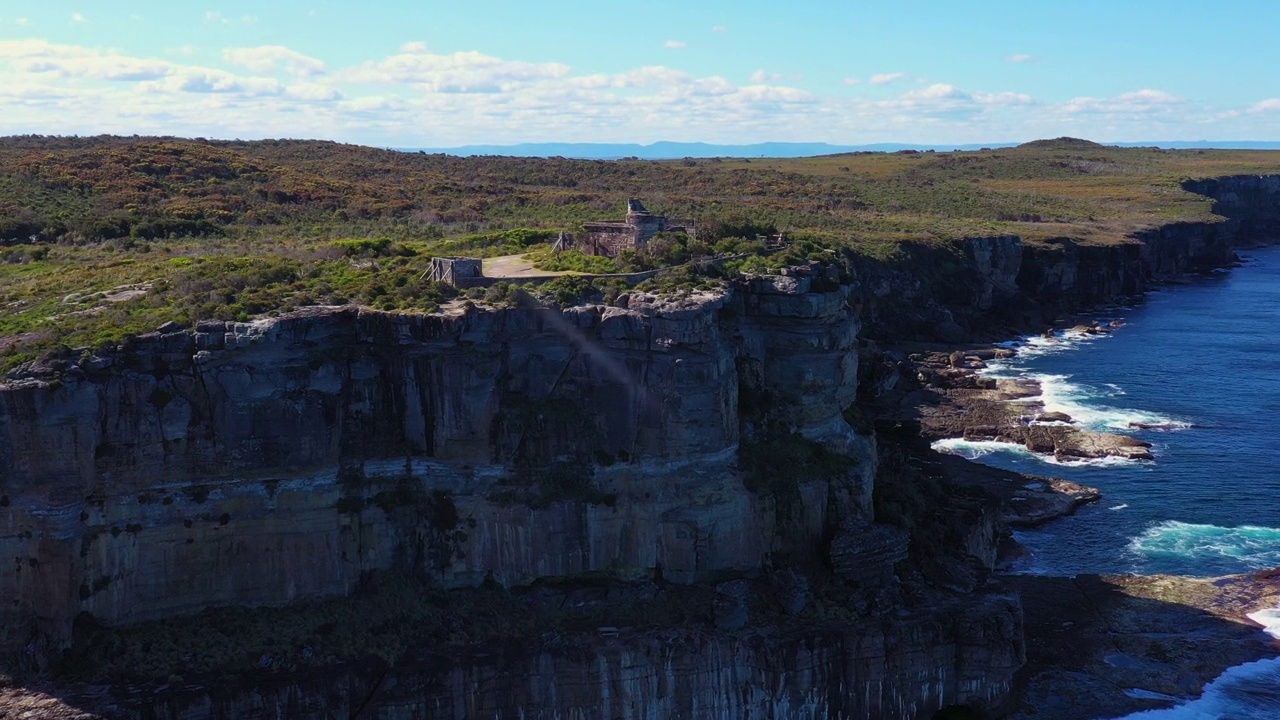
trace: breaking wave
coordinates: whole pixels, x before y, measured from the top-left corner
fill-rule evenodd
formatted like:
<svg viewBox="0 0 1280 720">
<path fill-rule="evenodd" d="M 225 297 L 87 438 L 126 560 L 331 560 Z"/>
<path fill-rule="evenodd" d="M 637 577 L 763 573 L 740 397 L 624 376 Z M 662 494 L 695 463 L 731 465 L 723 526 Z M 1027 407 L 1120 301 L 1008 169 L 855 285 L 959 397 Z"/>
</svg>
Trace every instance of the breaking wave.
<svg viewBox="0 0 1280 720">
<path fill-rule="evenodd" d="M 1274 720 L 1280 715 L 1280 659 L 1272 658 L 1244 664 L 1229 669 L 1205 687 L 1200 698 L 1172 708 L 1144 711 L 1125 716 L 1124 720 Z"/>
<path fill-rule="evenodd" d="M 957 455 L 969 460 L 976 460 L 998 452 L 1031 459 L 1051 465 L 1078 467 L 1130 467 L 1136 465 L 1146 464 L 1144 461 L 1113 456 L 1100 458 L 1061 460 L 1052 455 L 1034 453 L 1021 444 L 1007 442 L 984 440 L 969 440 L 954 438 L 935 441 L 930 445 L 933 450 L 947 454 Z"/>
<path fill-rule="evenodd" d="M 1228 560 L 1255 570 L 1280 566 L 1280 528 L 1248 526 L 1228 527 L 1171 521 L 1166 521 L 1155 525 L 1130 541 L 1128 550 L 1142 558 L 1175 558 L 1210 562 Z"/>
<path fill-rule="evenodd" d="M 1061 412 L 1069 415 L 1079 424 L 1093 429 L 1126 430 L 1143 427 L 1172 430 L 1190 427 L 1190 422 L 1140 410 L 1110 407 L 1095 401 L 1123 394 L 1111 389 L 1102 391 L 1085 387 L 1071 382 L 1069 375 L 1031 374 L 1026 376 L 1039 382 L 1042 395 L 1026 400 L 1042 402 L 1045 412 Z"/>
</svg>

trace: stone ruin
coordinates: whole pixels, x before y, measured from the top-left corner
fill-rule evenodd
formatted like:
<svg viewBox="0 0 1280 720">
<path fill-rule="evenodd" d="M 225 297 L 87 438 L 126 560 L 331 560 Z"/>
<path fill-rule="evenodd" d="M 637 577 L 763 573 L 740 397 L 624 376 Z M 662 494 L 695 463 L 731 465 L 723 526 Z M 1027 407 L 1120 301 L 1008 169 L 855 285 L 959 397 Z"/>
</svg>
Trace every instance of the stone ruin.
<svg viewBox="0 0 1280 720">
<path fill-rule="evenodd" d="M 483 279 L 482 260 L 477 258 L 459 257 L 432 257 L 430 267 L 425 274 L 426 278 L 430 281 L 438 281 L 447 283 L 456 287 L 468 287 Z"/>
<path fill-rule="evenodd" d="M 668 218 L 662 215 L 656 215 L 647 210 L 638 198 L 630 198 L 628 202 L 627 213 L 624 221 L 593 222 L 583 223 L 587 236 L 576 243 L 578 249 L 586 254 L 610 257 L 616 257 L 622 250 L 641 250 L 652 237 L 662 232 L 683 232 L 696 237 L 696 225 L 692 220 Z"/>
</svg>

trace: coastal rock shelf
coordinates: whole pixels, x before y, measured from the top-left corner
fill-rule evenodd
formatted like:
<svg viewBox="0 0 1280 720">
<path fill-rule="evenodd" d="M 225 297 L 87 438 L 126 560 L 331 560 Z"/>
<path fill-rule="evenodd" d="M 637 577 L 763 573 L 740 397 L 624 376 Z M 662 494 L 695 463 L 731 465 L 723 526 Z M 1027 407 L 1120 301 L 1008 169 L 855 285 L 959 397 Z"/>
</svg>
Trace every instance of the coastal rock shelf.
<svg viewBox="0 0 1280 720">
<path fill-rule="evenodd" d="M 1042 388 L 1035 380 L 998 379 L 980 376 L 978 371 L 985 359 L 1011 357 L 1013 352 L 1002 348 L 987 348 L 961 352 L 917 353 L 910 358 L 919 388 L 902 396 L 894 412 L 901 416 L 919 416 L 922 437 L 931 441 L 958 439 L 969 441 L 989 441 L 1024 446 L 1026 450 L 1066 462 L 1113 457 L 1128 460 L 1152 460 L 1151 443 L 1118 433 L 1103 432 L 1075 426 L 1070 416 L 1060 412 L 1046 412 L 1040 400 Z"/>
</svg>

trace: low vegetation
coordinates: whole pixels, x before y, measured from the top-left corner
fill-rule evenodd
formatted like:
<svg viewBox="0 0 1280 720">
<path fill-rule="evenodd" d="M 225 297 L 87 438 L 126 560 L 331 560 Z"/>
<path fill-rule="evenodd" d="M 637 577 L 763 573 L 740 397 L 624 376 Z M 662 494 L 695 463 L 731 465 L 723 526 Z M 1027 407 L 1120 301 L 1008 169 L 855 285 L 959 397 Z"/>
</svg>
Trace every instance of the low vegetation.
<svg viewBox="0 0 1280 720">
<path fill-rule="evenodd" d="M 1136 229 L 1174 220 L 1213 220 L 1210 201 L 1180 188 L 1186 178 L 1277 171 L 1280 154 L 1254 151 L 1123 149 L 1067 140 L 1036 142 L 1017 148 L 961 153 L 870 153 L 787 160 L 711 159 L 693 163 L 479 157 L 458 158 L 309 141 L 226 142 L 167 138 L 63 138 L 28 136 L 0 139 L 0 368 L 10 367 L 54 345 L 94 346 L 171 321 L 187 324 L 210 318 L 245 320 L 308 305 L 356 303 L 389 310 L 432 311 L 454 298 L 454 291 L 425 277 L 430 255 L 486 257 L 526 253 L 543 270 L 597 274 L 680 266 L 646 284 L 652 290 L 712 288 L 740 272 L 763 272 L 798 261 L 858 256 L 908 264 L 910 246 L 942 245 L 965 235 L 1018 234 L 1030 244 L 1067 236 L 1088 243 L 1117 243 Z M 579 231 L 585 221 L 618 217 L 628 196 L 644 197 L 656 211 L 699 221 L 698 238 L 677 234 L 659 236 L 644 253 L 625 253 L 616 260 L 550 250 L 560 231 Z M 560 304 L 619 294 L 616 287 L 565 280 L 535 294 Z M 785 252 L 769 256 L 759 240 L 781 230 L 793 241 Z M 737 257 L 712 269 L 698 269 L 689 262 L 711 255 Z M 487 291 L 475 301 L 520 299 L 507 287 L 492 299 Z"/>
</svg>

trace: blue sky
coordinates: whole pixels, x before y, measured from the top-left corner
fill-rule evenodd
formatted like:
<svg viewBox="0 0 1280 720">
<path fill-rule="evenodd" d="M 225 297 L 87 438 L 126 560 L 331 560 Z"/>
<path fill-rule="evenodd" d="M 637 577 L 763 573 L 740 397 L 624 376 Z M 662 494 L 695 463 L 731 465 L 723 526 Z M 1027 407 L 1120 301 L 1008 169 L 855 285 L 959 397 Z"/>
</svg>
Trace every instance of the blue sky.
<svg viewBox="0 0 1280 720">
<path fill-rule="evenodd" d="M 1010 142 L 1068 134 L 1104 141 L 1177 140 L 1280 140 L 1280 42 L 1280 3 L 1246 0 L 1213 4 L 1180 0 L 1094 2 L 902 0 L 896 3 L 740 0 L 736 2 L 428 1 L 367 4 L 334 0 L 217 1 L 200 4 L 156 0 L 17 3 L 0 3 L 0 134 L 169 134 L 228 138 L 309 137 L 379 145 L 443 147 L 474 143 L 700 141 L 722 143 L 778 141 L 965 143 Z"/>
</svg>

